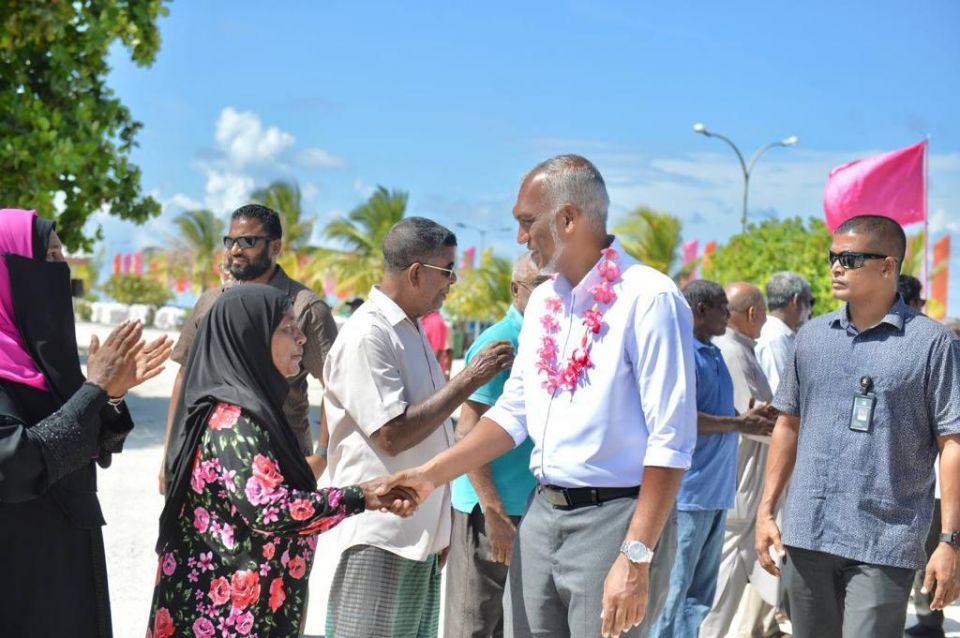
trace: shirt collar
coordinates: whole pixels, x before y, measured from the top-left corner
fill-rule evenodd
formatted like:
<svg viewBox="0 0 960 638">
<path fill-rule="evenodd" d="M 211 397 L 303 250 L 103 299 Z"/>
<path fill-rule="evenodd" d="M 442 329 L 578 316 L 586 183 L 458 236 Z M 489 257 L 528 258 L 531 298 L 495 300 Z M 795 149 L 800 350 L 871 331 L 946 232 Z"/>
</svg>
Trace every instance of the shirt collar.
<svg viewBox="0 0 960 638">
<path fill-rule="evenodd" d="M 769 326 L 768 331 L 770 330 L 789 335 L 794 335 L 796 331 L 792 329 L 782 319 L 771 314 L 767 314 L 767 323 Z"/>
<path fill-rule="evenodd" d="M 598 266 L 604 258 L 601 254 L 592 267 L 579 283 L 574 286 L 566 277 L 558 274 L 554 282 L 555 288 L 560 292 L 573 292 L 576 297 L 580 297 L 582 293 L 586 293 L 594 286 L 600 283 L 603 279 L 598 270 Z M 615 250 L 617 254 L 615 262 L 619 267 L 621 274 L 632 263 L 632 259 L 624 250 L 618 239 L 612 235 L 612 240 L 609 247 Z"/>
<path fill-rule="evenodd" d="M 699 351 L 708 351 L 713 352 L 719 350 L 719 348 L 711 342 L 701 342 L 698 338 L 694 337 L 694 344 L 695 348 Z"/>
<path fill-rule="evenodd" d="M 725 333 L 725 337 L 732 340 L 745 347 L 752 350 L 756 347 L 756 340 L 749 337 L 730 327 L 727 327 Z"/>
<path fill-rule="evenodd" d="M 899 293 L 897 293 L 896 298 L 893 304 L 886 314 L 877 325 L 885 323 L 890 325 L 898 330 L 902 332 L 904 328 L 906 317 L 912 314 L 910 307 L 906 305 Z M 847 304 L 845 303 L 839 310 L 835 312 L 830 320 L 831 326 L 838 326 L 845 330 L 852 326 L 852 322 L 850 318 Z"/>
<path fill-rule="evenodd" d="M 372 302 L 380 311 L 390 323 L 392 326 L 396 326 L 409 318 L 404 310 L 376 286 L 373 286 L 368 296 L 368 301 Z"/>
</svg>

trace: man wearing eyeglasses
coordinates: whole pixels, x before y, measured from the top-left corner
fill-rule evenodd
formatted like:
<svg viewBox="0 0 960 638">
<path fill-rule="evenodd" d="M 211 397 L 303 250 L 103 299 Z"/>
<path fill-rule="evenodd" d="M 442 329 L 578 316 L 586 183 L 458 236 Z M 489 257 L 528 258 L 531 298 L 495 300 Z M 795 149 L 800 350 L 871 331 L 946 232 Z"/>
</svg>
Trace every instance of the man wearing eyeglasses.
<svg viewBox="0 0 960 638">
<path fill-rule="evenodd" d="M 308 287 L 289 278 L 277 262 L 282 246 L 282 226 L 277 212 L 264 206 L 249 203 L 232 212 L 229 233 L 223 238 L 224 268 L 233 281 L 206 291 L 201 296 L 184 326 L 170 358 L 182 366 L 176 378 L 168 412 L 165 458 L 160 470 L 159 487 L 161 493 L 166 493 L 166 477 L 171 476 L 172 464 L 179 448 L 179 431 L 174 425 L 183 376 L 183 366 L 186 362 L 200 322 L 212 305 L 227 287 L 247 283 L 267 284 L 282 290 L 290 297 L 300 329 L 307 338 L 300 373 L 290 381 L 291 389 L 282 408 L 296 434 L 302 452 L 318 477 L 325 465 L 327 434 L 321 426 L 318 453 L 314 454 L 313 442 L 310 430 L 307 373 L 321 380 L 324 360 L 337 334 L 337 330 L 329 306 Z"/>
<path fill-rule="evenodd" d="M 509 341 L 494 341 L 476 354 L 460 373 L 447 381 L 418 319 L 439 308 L 457 279 L 454 269 L 457 236 L 432 220 L 410 216 L 394 225 L 383 239 L 384 274 L 379 285 L 371 289 L 366 301 L 344 326 L 331 349 L 324 367 L 324 407 L 330 430 L 330 478 L 333 484 L 349 484 L 377 478 L 424 462 L 453 444 L 454 436 L 450 414 L 477 390 L 513 362 L 513 348 Z M 409 519 L 372 511 L 343 521 L 337 530 L 341 553 L 331 586 L 325 635 L 329 638 L 368 638 L 375 635 L 399 638 L 436 638 L 439 628 L 440 574 L 451 531 L 450 490 L 444 487 L 420 504 Z"/>
<path fill-rule="evenodd" d="M 925 569 L 924 588 L 933 592 L 932 609 L 941 609 L 960 593 L 958 554 L 960 546 L 960 344 L 944 326 L 909 308 L 897 294 L 897 282 L 905 250 L 905 236 L 900 225 L 885 217 L 859 216 L 846 221 L 835 231 L 829 256 L 833 296 L 847 303 L 840 310 L 812 320 L 798 332 L 794 356 L 780 383 L 773 405 L 781 412 L 772 437 L 763 497 L 757 515 L 756 548 L 761 565 L 773 574 L 781 573 L 770 553 L 774 549 L 783 562 L 784 603 L 796 637 L 847 636 L 902 637 L 908 598 L 915 570 Z M 942 520 L 938 547 L 927 562 L 923 543 L 931 523 L 934 503 L 934 459 L 941 454 Z M 783 536 L 773 516 L 788 481 L 790 486 L 783 513 Z"/>
</svg>

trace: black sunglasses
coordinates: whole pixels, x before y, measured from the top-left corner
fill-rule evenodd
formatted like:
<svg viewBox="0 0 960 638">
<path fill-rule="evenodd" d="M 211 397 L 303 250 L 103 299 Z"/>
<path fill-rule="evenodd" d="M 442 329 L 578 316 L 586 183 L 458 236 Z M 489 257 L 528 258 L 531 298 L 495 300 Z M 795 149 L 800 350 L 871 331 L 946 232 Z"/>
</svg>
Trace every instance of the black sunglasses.
<svg viewBox="0 0 960 638">
<path fill-rule="evenodd" d="M 237 236 L 239 237 L 224 236 L 222 240 L 224 248 L 228 250 L 231 250 L 235 244 L 240 246 L 241 249 L 247 249 L 252 248 L 256 245 L 258 241 L 263 240 L 270 241 L 274 239 L 272 236 L 260 236 L 249 235 L 245 236 Z"/>
<path fill-rule="evenodd" d="M 829 251 L 829 265 L 832 267 L 835 262 L 839 261 L 841 266 L 845 269 L 857 269 L 863 267 L 866 260 L 871 259 L 887 259 L 887 255 L 849 251 L 844 251 L 837 253 Z"/>
</svg>

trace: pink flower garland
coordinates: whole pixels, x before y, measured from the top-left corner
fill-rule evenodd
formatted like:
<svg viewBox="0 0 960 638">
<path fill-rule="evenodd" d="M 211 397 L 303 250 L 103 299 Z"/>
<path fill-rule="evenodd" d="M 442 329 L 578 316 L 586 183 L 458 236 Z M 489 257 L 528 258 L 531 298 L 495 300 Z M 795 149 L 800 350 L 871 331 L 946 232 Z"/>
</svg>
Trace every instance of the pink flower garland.
<svg viewBox="0 0 960 638">
<path fill-rule="evenodd" d="M 611 304 L 617 298 L 612 286 L 620 280 L 620 269 L 616 262 L 618 254 L 612 247 L 601 250 L 603 258 L 597 266 L 597 270 L 602 278 L 602 282 L 590 288 L 594 301 L 593 307 L 585 311 L 582 323 L 586 328 L 579 347 L 573 350 L 568 361 L 561 367 L 557 360 L 558 349 L 554 335 L 560 331 L 560 324 L 555 316 L 563 309 L 562 299 L 557 296 L 546 299 L 547 313 L 541 317 L 540 322 L 546 334 L 542 337 L 537 366 L 538 373 L 547 375 L 542 385 L 552 396 L 559 390 L 574 393 L 585 370 L 594 367 L 590 358 L 591 336 L 599 334 L 604 326 L 603 318 L 605 307 Z"/>
</svg>

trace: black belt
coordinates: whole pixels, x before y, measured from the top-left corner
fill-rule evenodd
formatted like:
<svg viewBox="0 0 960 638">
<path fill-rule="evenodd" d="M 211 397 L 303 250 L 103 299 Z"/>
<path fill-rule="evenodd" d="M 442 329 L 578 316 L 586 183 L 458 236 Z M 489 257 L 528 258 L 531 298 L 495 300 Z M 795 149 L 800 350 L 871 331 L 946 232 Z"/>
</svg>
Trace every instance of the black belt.
<svg viewBox="0 0 960 638">
<path fill-rule="evenodd" d="M 589 487 L 567 488 L 550 485 L 539 485 L 537 489 L 544 499 L 556 509 L 562 509 L 566 510 L 589 506 L 598 506 L 605 502 L 621 498 L 636 497 L 639 492 L 640 486 L 626 487 L 609 487 L 593 488 Z"/>
</svg>

